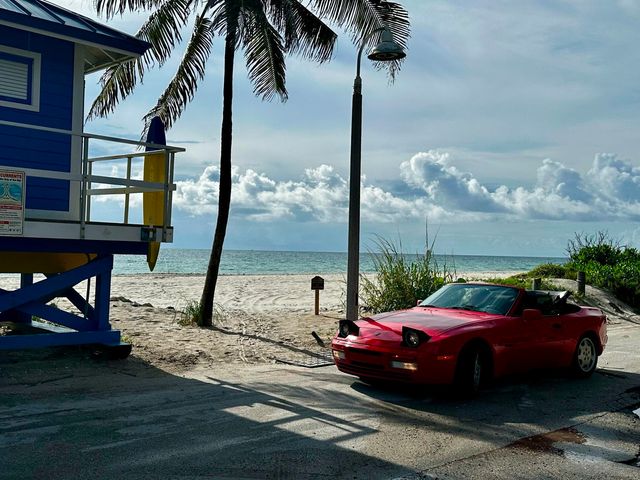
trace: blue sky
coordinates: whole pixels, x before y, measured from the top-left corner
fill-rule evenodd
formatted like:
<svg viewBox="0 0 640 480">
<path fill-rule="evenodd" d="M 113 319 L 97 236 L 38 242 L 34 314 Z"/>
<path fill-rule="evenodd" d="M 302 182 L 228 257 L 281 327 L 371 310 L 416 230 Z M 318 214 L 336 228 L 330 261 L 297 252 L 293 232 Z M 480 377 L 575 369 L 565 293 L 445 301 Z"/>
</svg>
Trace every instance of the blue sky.
<svg viewBox="0 0 640 480">
<path fill-rule="evenodd" d="M 404 0 L 412 20 L 412 36 L 403 69 L 394 84 L 363 60 L 364 105 L 363 141 L 362 248 L 371 247 L 374 234 L 401 239 L 406 250 L 415 251 L 423 248 L 426 219 L 439 252 L 468 254 L 561 256 L 574 232 L 592 232 L 605 229 L 628 244 L 640 247 L 640 166 L 638 160 L 640 112 L 640 0 L 501 1 Z M 332 62 L 320 66 L 292 58 L 287 62 L 288 103 L 266 103 L 253 96 L 241 54 L 236 67 L 234 119 L 234 188 L 226 248 L 345 251 L 347 242 L 347 207 L 351 101 L 356 49 L 342 32 Z M 168 142 L 188 149 L 179 157 L 176 173 L 178 184 L 174 205 L 175 247 L 209 248 L 215 223 L 221 110 L 222 40 L 217 39 L 204 82 L 186 112 L 168 134 Z M 146 77 L 143 85 L 108 118 L 88 123 L 87 132 L 138 137 L 142 118 L 175 70 L 178 56 Z M 108 24 L 133 34 L 143 19 L 140 14 L 111 20 Z M 56 0 L 60 5 L 94 17 L 89 0 Z M 87 106 L 98 91 L 96 75 L 87 78 Z"/>
</svg>

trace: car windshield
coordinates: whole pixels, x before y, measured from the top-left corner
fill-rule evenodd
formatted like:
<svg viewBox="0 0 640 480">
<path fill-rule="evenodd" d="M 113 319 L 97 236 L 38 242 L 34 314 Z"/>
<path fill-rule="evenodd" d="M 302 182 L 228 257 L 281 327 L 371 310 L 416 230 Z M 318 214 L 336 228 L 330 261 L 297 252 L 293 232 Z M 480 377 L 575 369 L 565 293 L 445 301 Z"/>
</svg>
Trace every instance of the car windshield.
<svg viewBox="0 0 640 480">
<path fill-rule="evenodd" d="M 505 315 L 509 312 L 518 295 L 518 290 L 510 287 L 493 285 L 458 283 L 445 285 L 419 304 L 419 306 L 469 310 Z"/>
</svg>

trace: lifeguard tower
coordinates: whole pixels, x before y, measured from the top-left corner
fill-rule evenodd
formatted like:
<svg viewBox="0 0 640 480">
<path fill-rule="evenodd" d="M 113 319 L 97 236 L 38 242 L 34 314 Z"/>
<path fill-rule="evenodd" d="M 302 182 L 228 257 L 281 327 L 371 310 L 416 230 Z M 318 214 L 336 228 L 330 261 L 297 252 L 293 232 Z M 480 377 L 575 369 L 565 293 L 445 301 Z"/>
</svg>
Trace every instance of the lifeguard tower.
<svg viewBox="0 0 640 480">
<path fill-rule="evenodd" d="M 114 253 L 146 255 L 152 267 L 160 242 L 172 242 L 171 217 L 174 157 L 184 149 L 164 145 L 164 131 L 152 144 L 84 133 L 84 75 L 140 56 L 150 47 L 147 43 L 42 0 L 0 0 L 0 324 L 5 332 L 0 332 L 0 350 L 86 344 L 105 345 L 116 356 L 127 356 L 132 347 L 121 342 L 120 331 L 112 330 L 109 321 L 110 284 Z M 108 217 L 102 207 L 99 218 L 93 213 L 92 201 L 103 200 L 115 196 L 120 202 L 109 202 Z M 20 274 L 20 287 L 14 290 L 5 289 L 1 278 L 11 278 L 10 274 Z M 57 308 L 50 302 L 65 297 L 75 308 L 70 310 Z M 90 286 L 85 297 L 73 288 L 82 282 Z M 138 203 L 145 203 L 139 219 L 128 217 L 141 210 Z M 142 179 L 134 178 L 144 170 Z"/>
</svg>

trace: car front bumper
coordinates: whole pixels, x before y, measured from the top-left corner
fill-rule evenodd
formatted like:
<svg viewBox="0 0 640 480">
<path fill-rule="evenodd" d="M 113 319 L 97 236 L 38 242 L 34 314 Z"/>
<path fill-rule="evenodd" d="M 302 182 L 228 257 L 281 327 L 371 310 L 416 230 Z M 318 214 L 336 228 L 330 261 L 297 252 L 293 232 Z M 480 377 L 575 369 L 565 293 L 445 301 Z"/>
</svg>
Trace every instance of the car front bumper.
<svg viewBox="0 0 640 480">
<path fill-rule="evenodd" d="M 347 339 L 335 338 L 332 343 L 333 357 L 335 364 L 340 371 L 363 378 L 405 383 L 424 384 L 448 384 L 453 382 L 456 360 L 455 355 L 437 355 L 437 346 L 426 344 L 415 349 L 406 347 L 384 347 L 380 345 L 373 347 L 366 344 L 354 342 Z"/>
</svg>

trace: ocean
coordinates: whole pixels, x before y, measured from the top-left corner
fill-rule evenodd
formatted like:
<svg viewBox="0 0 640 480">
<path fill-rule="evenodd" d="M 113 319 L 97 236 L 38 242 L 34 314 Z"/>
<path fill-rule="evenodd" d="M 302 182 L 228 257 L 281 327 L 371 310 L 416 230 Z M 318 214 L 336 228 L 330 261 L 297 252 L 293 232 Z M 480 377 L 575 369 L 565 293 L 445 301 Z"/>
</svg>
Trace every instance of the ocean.
<svg viewBox="0 0 640 480">
<path fill-rule="evenodd" d="M 290 274 L 326 274 L 347 273 L 347 254 L 339 252 L 308 252 L 241 250 L 224 250 L 219 274 L 226 275 Z M 456 272 L 502 272 L 527 271 L 542 263 L 566 263 L 566 258 L 547 257 L 481 256 L 477 255 L 436 255 L 436 260 L 441 267 L 445 262 L 448 267 L 455 267 Z M 162 248 L 155 268 L 154 273 L 205 274 L 208 262 L 210 251 L 205 249 L 190 249 Z M 117 255 L 115 259 L 114 274 L 135 274 L 150 273 L 144 256 Z M 375 272 L 371 254 L 363 252 L 360 259 L 360 270 L 364 273 Z"/>
</svg>

